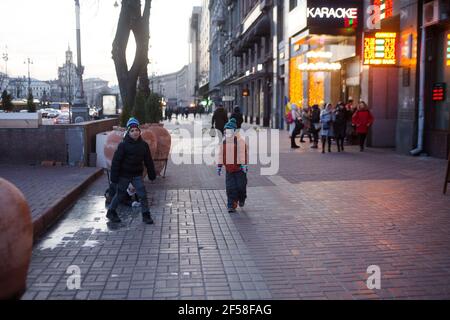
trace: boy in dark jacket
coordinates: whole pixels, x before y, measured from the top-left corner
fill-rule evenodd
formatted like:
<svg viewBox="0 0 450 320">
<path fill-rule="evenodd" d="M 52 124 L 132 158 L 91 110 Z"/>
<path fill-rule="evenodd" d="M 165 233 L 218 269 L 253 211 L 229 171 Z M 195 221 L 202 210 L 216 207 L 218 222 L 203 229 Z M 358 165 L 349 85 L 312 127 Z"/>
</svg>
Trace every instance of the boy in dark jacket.
<svg viewBox="0 0 450 320">
<path fill-rule="evenodd" d="M 156 178 L 156 174 L 149 146 L 141 137 L 141 132 L 139 126 L 139 122 L 134 118 L 130 118 L 127 124 L 127 131 L 124 139 L 119 145 L 117 150 L 114 155 L 111 170 L 111 182 L 116 189 L 116 193 L 111 203 L 106 217 L 111 221 L 117 223 L 121 222 L 116 211 L 119 204 L 123 200 L 127 193 L 130 182 L 135 188 L 141 204 L 143 222 L 147 224 L 154 224 L 149 210 L 146 190 L 143 181 L 143 163 L 146 166 L 149 179 L 153 182 Z"/>
<path fill-rule="evenodd" d="M 245 140 L 236 134 L 237 126 L 235 119 L 233 118 L 225 125 L 225 132 L 226 136 L 219 151 L 217 172 L 220 177 L 222 169 L 225 165 L 226 171 L 226 189 L 228 201 L 227 205 L 229 213 L 235 213 L 238 205 L 242 208 L 244 207 L 247 196 L 247 184 L 248 162 L 248 152 Z"/>
</svg>

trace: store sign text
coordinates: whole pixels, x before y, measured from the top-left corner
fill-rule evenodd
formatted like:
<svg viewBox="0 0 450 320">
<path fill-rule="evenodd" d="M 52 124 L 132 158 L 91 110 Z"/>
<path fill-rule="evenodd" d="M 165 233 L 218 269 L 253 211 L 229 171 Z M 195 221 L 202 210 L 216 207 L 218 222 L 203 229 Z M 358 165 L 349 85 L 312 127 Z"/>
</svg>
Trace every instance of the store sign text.
<svg viewBox="0 0 450 320">
<path fill-rule="evenodd" d="M 397 41 L 397 33 L 378 32 L 373 36 L 364 36 L 364 65 L 384 65 L 382 66 L 391 65 L 396 65 L 397 63 L 396 47 Z"/>
<path fill-rule="evenodd" d="M 308 8 L 307 10 L 307 14 L 308 18 L 321 18 L 321 19 L 325 18 L 330 19 L 330 18 L 339 19 L 357 19 L 358 17 L 358 9 L 356 8 L 332 8 L 324 7 L 318 8 L 314 7 L 312 8 Z"/>
<path fill-rule="evenodd" d="M 303 63 L 298 65 L 299 70 L 304 71 L 313 71 L 311 72 L 320 71 L 334 71 L 341 70 L 342 66 L 340 63 L 331 63 L 319 62 L 317 63 Z"/>
</svg>

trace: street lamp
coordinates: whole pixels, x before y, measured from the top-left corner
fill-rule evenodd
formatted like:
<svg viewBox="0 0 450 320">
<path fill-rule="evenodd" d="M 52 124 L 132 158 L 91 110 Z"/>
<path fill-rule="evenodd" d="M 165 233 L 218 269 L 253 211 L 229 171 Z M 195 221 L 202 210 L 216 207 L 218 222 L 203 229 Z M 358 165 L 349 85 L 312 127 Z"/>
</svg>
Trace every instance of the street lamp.
<svg viewBox="0 0 450 320">
<path fill-rule="evenodd" d="M 2 57 L 5 62 L 5 70 L 6 78 L 8 78 L 8 62 L 9 58 L 8 56 L 7 47 L 5 47 L 5 51 L 2 56 Z"/>
<path fill-rule="evenodd" d="M 33 62 L 30 58 L 26 58 L 28 59 L 24 61 L 24 64 L 28 64 L 28 95 L 32 94 L 31 88 L 31 84 L 30 69 L 30 64 L 33 64 Z"/>
</svg>

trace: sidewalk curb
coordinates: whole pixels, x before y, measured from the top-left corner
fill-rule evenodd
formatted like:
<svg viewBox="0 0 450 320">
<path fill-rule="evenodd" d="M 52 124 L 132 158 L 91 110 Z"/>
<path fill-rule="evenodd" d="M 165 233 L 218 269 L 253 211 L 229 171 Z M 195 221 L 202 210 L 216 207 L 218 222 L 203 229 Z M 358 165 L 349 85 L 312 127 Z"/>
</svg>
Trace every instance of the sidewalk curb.
<svg viewBox="0 0 450 320">
<path fill-rule="evenodd" d="M 81 183 L 70 191 L 61 199 L 56 202 L 49 208 L 40 215 L 37 219 L 33 221 L 33 238 L 35 242 L 50 228 L 58 221 L 61 216 L 65 214 L 66 210 L 72 206 L 78 199 L 81 194 L 94 182 L 103 175 L 103 169 L 99 169 L 88 177 L 85 181 Z"/>
</svg>

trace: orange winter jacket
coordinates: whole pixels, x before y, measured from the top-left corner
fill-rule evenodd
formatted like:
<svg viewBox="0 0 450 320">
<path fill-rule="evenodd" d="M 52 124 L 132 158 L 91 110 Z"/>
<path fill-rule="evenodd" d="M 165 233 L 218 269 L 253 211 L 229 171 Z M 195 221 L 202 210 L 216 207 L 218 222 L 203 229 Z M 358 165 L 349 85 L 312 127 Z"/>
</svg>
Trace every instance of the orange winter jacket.
<svg viewBox="0 0 450 320">
<path fill-rule="evenodd" d="M 218 155 L 218 166 L 225 166 L 227 172 L 232 173 L 237 172 L 241 170 L 241 165 L 248 165 L 248 148 L 245 142 L 245 140 L 236 136 L 231 138 L 226 138 L 223 143 L 220 147 Z"/>
</svg>

